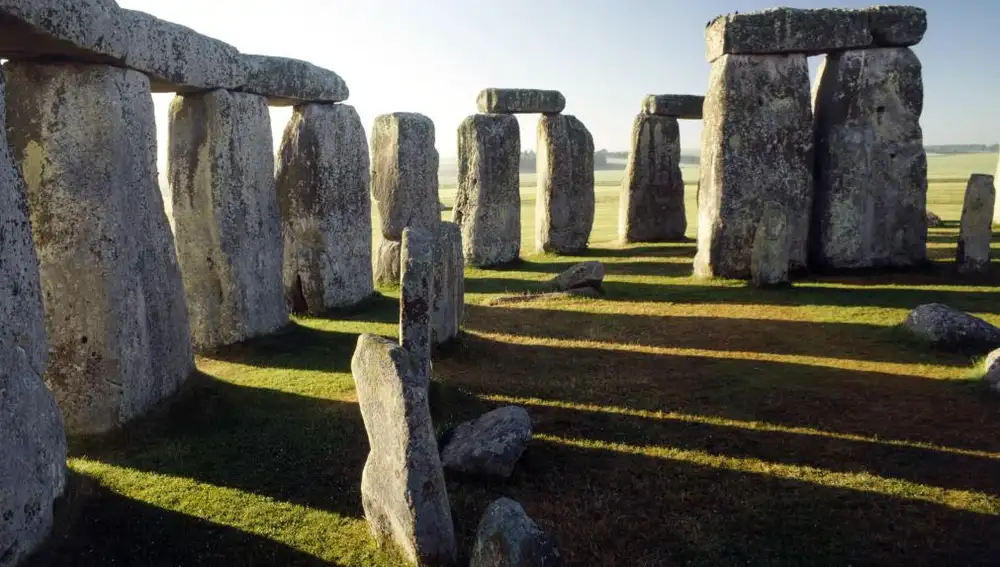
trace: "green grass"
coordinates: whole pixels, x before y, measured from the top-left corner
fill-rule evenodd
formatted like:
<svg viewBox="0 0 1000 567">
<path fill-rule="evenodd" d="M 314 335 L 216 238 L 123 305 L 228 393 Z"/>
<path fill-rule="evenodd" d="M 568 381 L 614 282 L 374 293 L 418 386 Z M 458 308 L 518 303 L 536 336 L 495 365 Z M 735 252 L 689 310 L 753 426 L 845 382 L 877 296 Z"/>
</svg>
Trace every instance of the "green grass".
<svg viewBox="0 0 1000 567">
<path fill-rule="evenodd" d="M 431 405 L 439 431 L 499 404 L 522 403 L 532 414 L 536 435 L 511 480 L 493 482 L 448 475 L 448 490 L 464 559 L 485 506 L 497 496 L 514 497 L 555 539 L 570 565 L 995 565 L 1000 547 L 1000 438 L 997 434 L 998 403 L 973 379 L 978 354 L 938 353 L 912 341 L 897 327 L 911 307 L 938 300 L 1000 324 L 1000 264 L 981 280 L 960 279 L 951 269 L 963 183 L 937 182 L 993 167 L 976 156 L 931 157 L 931 207 L 950 223 L 930 233 L 932 267 L 913 272 L 806 278 L 787 290 L 757 290 L 735 281 L 698 281 L 690 277 L 693 243 L 613 247 L 617 188 L 611 171 L 599 173 L 597 221 L 591 251 L 579 257 L 532 256 L 504 270 L 467 270 L 467 317 L 464 340 L 435 361 Z M 71 439 L 71 482 L 55 536 L 32 565 L 403 566 L 394 551 L 375 548 L 363 519 L 358 486 L 368 444 L 355 399 L 349 365 L 358 332 L 395 336 L 398 313 L 396 292 L 388 291 L 359 313 L 298 320 L 289 334 L 262 339 L 198 359 L 199 373 L 173 401 L 116 435 Z M 489 301 L 504 294 L 536 290 L 553 274 L 582 259 L 601 259 L 607 270 L 606 298 L 533 301 L 492 308 Z M 523 188 L 525 235 L 531 234 L 533 188 Z"/>
</svg>

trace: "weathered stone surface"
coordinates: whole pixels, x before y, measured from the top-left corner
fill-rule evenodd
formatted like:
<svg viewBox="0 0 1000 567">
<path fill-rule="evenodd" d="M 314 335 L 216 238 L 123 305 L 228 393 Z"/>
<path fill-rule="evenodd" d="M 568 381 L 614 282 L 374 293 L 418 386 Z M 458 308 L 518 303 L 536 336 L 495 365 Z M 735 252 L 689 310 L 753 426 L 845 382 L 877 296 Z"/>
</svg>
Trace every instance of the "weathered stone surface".
<svg viewBox="0 0 1000 567">
<path fill-rule="evenodd" d="M 421 364 L 413 359 L 410 352 L 390 340 L 363 333 L 359 338 L 351 364 L 359 404 L 369 440 L 370 451 L 362 473 L 361 488 L 362 502 L 366 518 L 378 542 L 393 540 L 411 562 L 436 566 L 453 565 L 456 559 L 456 545 L 447 491 L 428 403 L 429 376 L 420 370 Z"/>
<path fill-rule="evenodd" d="M 274 161 L 270 121 L 266 98 L 255 95 L 218 90 L 206 93 L 174 97 L 170 107 L 168 170 L 169 189 L 175 236 L 188 304 L 193 340 L 198 349 L 209 349 L 272 333 L 288 323 L 282 281 L 283 258 L 280 213 L 274 181 Z"/>
<path fill-rule="evenodd" d="M 801 9 L 785 7 L 778 7 L 759 11 L 724 15 L 710 22 L 706 28 L 707 58 L 711 62 L 726 54 L 764 54 L 793 53 L 812 54 L 869 47 L 872 42 L 868 14 L 861 10 L 829 9 Z"/>
<path fill-rule="evenodd" d="M 699 199 L 698 250 L 695 260 L 695 274 L 700 277 L 751 278 L 754 248 L 764 217 L 767 207 L 783 212 L 788 223 L 790 269 L 805 266 L 812 186 L 812 126 L 808 66 L 804 55 L 726 55 L 712 63 L 702 139 Z"/>
<path fill-rule="evenodd" d="M 441 345 L 458 337 L 464 317 L 464 296 L 465 292 L 462 235 L 461 229 L 457 224 L 449 222 L 441 222 L 435 235 L 433 256 L 434 268 L 433 294 L 431 310 L 431 341 L 433 345 Z"/>
<path fill-rule="evenodd" d="M 537 130 L 537 197 L 535 219 L 535 240 L 536 250 L 561 254 L 573 253 L 585 250 L 593 226 L 595 203 L 594 176 L 594 143 L 590 132 L 576 117 L 569 115 L 545 115 L 539 118 Z"/>
<path fill-rule="evenodd" d="M 243 55 L 242 57 L 248 69 L 246 84 L 242 89 L 246 92 L 267 96 L 272 106 L 285 106 L 301 104 L 303 102 L 342 102 L 349 98 L 349 90 L 345 81 L 336 73 L 297 59 L 259 55 Z"/>
<path fill-rule="evenodd" d="M 376 202 L 380 219 L 380 230 L 383 237 L 389 240 L 401 240 L 403 228 L 412 227 L 424 230 L 433 230 L 440 221 L 440 212 L 438 208 L 438 171 L 439 157 L 435 145 L 435 131 L 433 122 L 426 116 L 415 113 L 393 113 L 376 117 L 372 131 L 371 146 L 371 184 L 372 196 Z"/>
<path fill-rule="evenodd" d="M 993 223 L 1000 224 L 1000 199 L 996 199 L 994 206 L 993 219 Z M 996 173 L 994 176 L 994 188 L 996 191 L 998 183 L 1000 185 L 1000 158 L 998 158 L 998 164 Z"/>
<path fill-rule="evenodd" d="M 445 468 L 466 474 L 490 476 L 505 478 L 509 477 L 531 438 L 532 428 L 530 416 L 524 408 L 517 406 L 506 406 L 489 412 L 476 419 L 457 425 L 441 454 L 442 463 Z"/>
<path fill-rule="evenodd" d="M 566 103 L 565 97 L 557 90 L 488 88 L 481 91 L 477 97 L 477 108 L 480 113 L 493 114 L 535 113 L 558 114 L 564 110 Z"/>
<path fill-rule="evenodd" d="M 927 223 L 927 228 L 937 228 L 943 226 L 944 223 L 940 217 L 934 213 L 928 210 L 926 215 Z"/>
<path fill-rule="evenodd" d="M 972 349 L 987 350 L 1000 347 L 1000 329 L 979 318 L 937 303 L 918 306 L 909 314 L 904 322 L 904 326 L 917 337 L 937 347 L 952 350 Z"/>
<path fill-rule="evenodd" d="M 373 278 L 376 286 L 394 286 L 400 284 L 400 276 L 401 242 L 397 241 L 383 239 L 379 243 L 373 259 Z"/>
<path fill-rule="evenodd" d="M 990 260 L 990 244 L 992 233 L 992 215 L 995 203 L 994 177 L 990 175 L 972 174 L 969 179 L 964 199 L 956 257 L 956 263 L 960 272 L 972 274 L 988 271 Z"/>
<path fill-rule="evenodd" d="M 891 47 L 905 47 L 915 45 L 921 41 L 927 29 L 927 12 L 922 8 L 911 6 L 892 5 L 890 6 L 873 6 L 864 10 L 868 17 L 870 31 L 876 46 Z"/>
<path fill-rule="evenodd" d="M 680 167 L 680 139 L 677 118 L 639 114 L 634 121 L 629 157 L 622 183 L 619 203 L 618 236 L 622 243 L 674 241 L 683 239 L 687 226 L 684 201 L 684 183 Z"/>
<path fill-rule="evenodd" d="M 521 203 L 519 189 L 520 130 L 516 117 L 509 115 L 494 115 L 478 114 L 466 118 L 458 128 L 458 189 L 452 218 L 462 229 L 465 262 L 473 266 L 486 267 L 508 263 L 519 258 L 521 239 Z"/>
<path fill-rule="evenodd" d="M 44 296 L 46 332 L 52 357 L 44 379 L 55 395 L 69 431 L 84 433 L 103 432 L 125 422 L 176 390 L 193 368 L 187 312 L 174 244 L 157 186 L 155 123 L 148 79 L 139 73 L 101 65 L 8 63 L 3 68 L 8 81 L 7 104 L 8 133 L 15 156 L 24 173 Z"/>
<path fill-rule="evenodd" d="M 922 111 L 923 93 L 920 62 L 911 50 L 904 48 L 880 48 L 829 55 L 821 66 L 815 97 L 816 132 L 815 187 L 810 262 L 817 268 L 839 268 L 904 267 L 922 263 L 926 258 L 926 216 L 927 162 L 919 119 Z"/>
<path fill-rule="evenodd" d="M 984 362 L 984 374 L 983 379 L 991 390 L 1000 394 L 1000 349 L 995 349 L 989 353 Z"/>
<path fill-rule="evenodd" d="M 753 284 L 758 287 L 765 287 L 778 285 L 787 282 L 790 260 L 789 225 L 785 211 L 780 207 L 770 207 L 766 205 L 753 240 L 753 248 L 751 254 L 751 279 Z"/>
<path fill-rule="evenodd" d="M 281 212 L 284 247 L 283 277 L 286 303 L 290 309 L 316 314 L 357 304 L 373 294 L 372 240 L 369 159 L 366 133 L 354 107 L 340 104 L 304 104 L 296 107 L 285 130 L 279 151 L 275 183 Z"/>
<path fill-rule="evenodd" d="M 432 309 L 435 273 L 434 260 L 435 234 L 422 230 L 409 227 L 404 229 L 401 249 L 400 304 L 400 322 L 399 337 L 401 345 L 411 354 L 416 369 L 429 377 L 431 347 Z"/>
<path fill-rule="evenodd" d="M 603 264 L 597 261 L 587 261 L 575 265 L 564 271 L 551 280 L 550 284 L 557 290 L 564 291 L 587 286 L 597 289 L 601 289 L 605 271 Z"/>
<path fill-rule="evenodd" d="M 34 550 L 49 534 L 53 524 L 53 502 L 65 489 L 67 447 L 62 418 L 53 395 L 46 387 L 40 375 L 24 349 L 2 336 L 0 340 L 0 518 L 0 566 L 15 566 Z"/>
<path fill-rule="evenodd" d="M 645 114 L 670 117 L 682 119 L 689 119 L 702 120 L 703 114 L 704 96 L 694 95 L 664 94 L 656 95 L 650 94 L 643 100 L 641 113 Z"/>
<path fill-rule="evenodd" d="M 562 567 L 564 561 L 550 536 L 541 530 L 537 524 L 529 518 L 521 505 L 509 498 L 500 498 L 490 505 L 479 524 L 470 562 L 470 567 Z"/>
</svg>

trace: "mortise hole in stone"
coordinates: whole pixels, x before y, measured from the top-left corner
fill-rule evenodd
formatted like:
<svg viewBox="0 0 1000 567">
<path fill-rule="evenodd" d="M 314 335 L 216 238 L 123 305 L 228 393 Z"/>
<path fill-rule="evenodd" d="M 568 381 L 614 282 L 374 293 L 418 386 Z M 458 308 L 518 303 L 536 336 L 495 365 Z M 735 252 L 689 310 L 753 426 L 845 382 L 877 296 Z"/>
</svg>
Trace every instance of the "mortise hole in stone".
<svg viewBox="0 0 1000 567">
<path fill-rule="evenodd" d="M 85 344 L 89 341 L 88 340 L 87 336 L 82 336 L 81 339 L 81 343 L 83 344 Z"/>
</svg>

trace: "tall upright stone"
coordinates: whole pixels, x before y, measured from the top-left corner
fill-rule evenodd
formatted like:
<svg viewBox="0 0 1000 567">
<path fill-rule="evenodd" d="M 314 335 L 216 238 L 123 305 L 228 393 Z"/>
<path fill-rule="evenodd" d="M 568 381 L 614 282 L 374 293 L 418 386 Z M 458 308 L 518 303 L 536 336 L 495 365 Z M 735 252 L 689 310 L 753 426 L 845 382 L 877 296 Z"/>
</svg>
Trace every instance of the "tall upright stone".
<svg viewBox="0 0 1000 567">
<path fill-rule="evenodd" d="M 1000 199 L 996 200 L 995 201 L 993 213 L 993 223 L 1000 224 Z M 998 189 L 997 186 L 1000 182 L 1000 157 L 998 157 L 996 174 L 994 176 L 994 187 L 995 191 Z"/>
<path fill-rule="evenodd" d="M 66 439 L 62 417 L 52 393 L 43 382 L 48 356 L 38 262 L 33 242 L 23 178 L 7 143 L 5 120 L 5 83 L 0 73 L 0 466 L 0 510 L 4 510 L 0 526 L 0 564 L 15 565 L 33 551 L 50 532 L 53 522 L 53 501 L 64 491 L 66 474 Z"/>
<path fill-rule="evenodd" d="M 178 96 L 171 102 L 169 120 L 168 175 L 170 200 L 179 259 L 184 279 L 194 344 L 200 349 L 207 350 L 272 333 L 288 323 L 282 283 L 282 247 L 280 215 L 274 180 L 274 157 L 267 99 L 257 95 L 217 90 L 205 93 Z"/>
<path fill-rule="evenodd" d="M 548 252 L 560 254 L 572 254 L 586 249 L 593 225 L 595 208 L 594 167 L 594 144 L 592 136 L 584 124 L 572 115 L 542 115 L 539 120 L 537 130 L 537 189 L 535 221 L 535 244 L 537 252 Z"/>
<path fill-rule="evenodd" d="M 912 266 L 926 261 L 926 216 L 927 162 L 919 120 L 923 104 L 921 63 L 909 48 L 879 48 L 829 54 L 821 67 L 814 97 L 816 124 L 815 196 L 811 242 L 810 263 L 817 267 L 838 269 Z"/>
<path fill-rule="evenodd" d="M 155 125 L 149 81 L 143 74 L 102 65 L 9 63 L 3 67 L 8 81 L 7 104 L 8 131 L 13 151 L 24 172 L 45 305 L 45 321 L 52 357 L 44 378 L 55 395 L 69 431 L 83 433 L 105 432 L 140 414 L 156 402 L 174 392 L 194 369 L 185 299 L 174 244 L 158 188 Z"/>
<path fill-rule="evenodd" d="M 478 114 L 466 118 L 458 128 L 458 189 L 452 220 L 461 226 L 465 262 L 476 267 L 487 267 L 508 263 L 519 258 L 521 239 L 521 203 L 519 189 L 520 132 L 517 119 L 514 115 Z"/>
<path fill-rule="evenodd" d="M 399 340 L 402 347 L 409 351 L 418 370 L 429 376 L 431 350 L 432 322 L 432 303 L 434 299 L 434 233 L 419 229 L 408 227 L 403 232 L 401 255 Z"/>
<path fill-rule="evenodd" d="M 619 204 L 618 236 L 621 242 L 657 242 L 683 239 L 687 226 L 684 202 L 684 184 L 680 167 L 680 139 L 677 118 L 645 114 L 635 117 L 628 163 L 622 183 Z"/>
<path fill-rule="evenodd" d="M 362 333 L 358 340 L 351 364 L 358 400 L 368 437 L 370 450 L 362 473 L 361 492 L 365 517 L 378 543 L 394 541 L 410 561 L 419 565 L 448 567 L 456 562 L 456 543 L 447 491 L 428 402 L 429 378 L 410 351 L 385 338 Z"/>
<path fill-rule="evenodd" d="M 992 212 L 995 206 L 996 196 L 993 175 L 972 174 L 970 177 L 965 194 L 956 257 L 957 268 L 964 273 L 974 274 L 988 271 L 990 260 L 990 248 L 992 232 Z"/>
<path fill-rule="evenodd" d="M 371 190 L 379 215 L 379 229 L 384 240 L 400 242 L 405 227 L 433 231 L 440 221 L 438 193 L 438 178 L 439 156 L 435 146 L 435 129 L 431 119 L 421 114 L 400 112 L 376 116 L 371 137 Z M 380 245 L 376 256 L 374 280 L 379 284 L 397 284 L 392 274 L 381 270 L 398 264 L 399 246 Z"/>
<path fill-rule="evenodd" d="M 433 295 L 431 309 L 431 344 L 435 346 L 445 344 L 458 337 L 464 317 L 464 270 L 462 234 L 461 229 L 457 224 L 449 222 L 441 222 L 434 237 L 433 260 L 434 264 L 433 283 Z"/>
<path fill-rule="evenodd" d="M 307 104 L 296 107 L 285 130 L 278 156 L 276 187 L 281 211 L 284 248 L 283 276 L 286 304 L 290 310 L 319 314 L 332 309 L 354 305 L 373 295 L 371 206 L 368 192 L 370 181 L 368 146 L 363 126 L 355 108 L 342 104 Z"/>
<path fill-rule="evenodd" d="M 781 212 L 788 223 L 787 232 L 779 237 L 787 239 L 789 268 L 804 267 L 812 189 L 812 118 L 809 87 L 809 73 L 805 55 L 723 55 L 712 63 L 709 87 L 704 107 L 699 196 L 698 250 L 695 260 L 695 274 L 700 277 L 751 279 L 755 250 L 766 251 L 770 259 L 787 257 L 773 248 L 781 243 L 769 243 L 758 240 L 775 232 L 762 231 L 766 210 Z M 758 265 L 758 271 L 777 274 L 782 270 Z"/>
</svg>

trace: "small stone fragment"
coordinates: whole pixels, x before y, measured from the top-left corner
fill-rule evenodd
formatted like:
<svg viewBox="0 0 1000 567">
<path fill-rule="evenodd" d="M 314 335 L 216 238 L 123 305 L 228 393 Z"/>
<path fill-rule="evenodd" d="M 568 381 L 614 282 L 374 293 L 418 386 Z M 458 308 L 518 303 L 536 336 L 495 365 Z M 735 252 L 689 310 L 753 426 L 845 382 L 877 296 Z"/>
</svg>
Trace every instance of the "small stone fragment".
<svg viewBox="0 0 1000 567">
<path fill-rule="evenodd" d="M 944 223 L 940 217 L 934 213 L 928 210 L 927 213 L 927 228 L 937 228 L 943 226 Z"/>
<path fill-rule="evenodd" d="M 306 102 L 342 102 L 349 98 L 349 90 L 344 80 L 336 73 L 304 61 L 289 58 L 258 55 L 241 55 L 249 72 L 243 91 L 268 97 L 270 106 L 287 106 L 296 105 Z"/>
<path fill-rule="evenodd" d="M 464 317 L 464 297 L 465 293 L 464 274 L 464 264 L 462 252 L 462 234 L 459 226 L 450 222 L 441 222 L 438 227 L 434 243 L 434 290 L 431 312 L 432 321 L 431 338 L 432 346 L 444 344 L 458 337 Z"/>
<path fill-rule="evenodd" d="M 917 337 L 937 347 L 950 350 L 987 350 L 1000 347 L 1000 328 L 972 315 L 953 309 L 945 305 L 936 303 L 922 305 L 913 309 L 904 322 L 904 327 Z"/>
<path fill-rule="evenodd" d="M 577 264 L 566 270 L 557 276 L 550 282 L 553 287 L 560 291 L 567 291 L 573 289 L 585 287 L 591 287 L 598 290 L 602 288 L 603 279 L 605 274 L 605 270 L 603 264 L 598 261 L 589 261 Z"/>
<path fill-rule="evenodd" d="M 794 53 L 810 55 L 828 52 L 866 48 L 872 44 L 872 35 L 869 29 L 868 13 L 861 10 L 829 9 L 801 9 L 785 7 L 777 7 L 759 11 L 723 15 L 710 22 L 706 28 L 707 58 L 711 62 L 726 54 L 765 54 Z"/>
<path fill-rule="evenodd" d="M 535 218 L 535 251 L 562 254 L 578 253 L 586 248 L 593 225 L 595 208 L 594 167 L 594 144 L 592 136 L 585 126 L 575 117 L 570 115 L 545 115 L 539 119 L 537 131 L 537 194 Z"/>
<path fill-rule="evenodd" d="M 683 239 L 687 228 L 684 198 L 684 182 L 680 167 L 680 139 L 677 118 L 641 114 L 636 117 L 633 128 L 631 149 L 620 192 L 618 229 L 619 241 L 623 243 L 675 241 Z"/>
<path fill-rule="evenodd" d="M 417 370 L 429 377 L 430 365 L 432 326 L 432 304 L 434 297 L 434 235 L 424 230 L 408 227 L 403 232 L 401 255 L 400 327 L 399 332 L 400 343 L 410 354 Z"/>
<path fill-rule="evenodd" d="M 565 97 L 557 90 L 487 88 L 481 91 L 477 97 L 477 108 L 480 113 L 491 114 L 537 113 L 552 114 L 558 114 L 564 110 L 566 103 Z"/>
<path fill-rule="evenodd" d="M 504 478 L 509 477 L 531 438 L 532 428 L 530 416 L 524 408 L 517 406 L 506 406 L 489 412 L 474 420 L 460 424 L 454 430 L 448 442 L 442 450 L 442 463 L 445 468 L 459 472 L 474 475 L 494 476 Z"/>
<path fill-rule="evenodd" d="M 681 119 L 702 120 L 703 114 L 704 96 L 694 95 L 665 94 L 657 95 L 650 94 L 643 100 L 642 109 L 642 114 L 671 117 Z"/>
<path fill-rule="evenodd" d="M 988 272 L 990 263 L 990 245 L 992 233 L 992 215 L 995 203 L 994 179 L 992 175 L 974 174 L 970 176 L 965 195 L 955 262 L 960 272 L 967 274 L 975 274 Z"/>
<path fill-rule="evenodd" d="M 985 372 L 983 379 L 992 391 L 1000 394 L 1000 347 L 990 352 L 984 362 L 984 368 Z"/>
<path fill-rule="evenodd" d="M 891 6 L 873 6 L 863 10 L 868 14 L 869 26 L 875 46 L 886 47 L 906 47 L 916 45 L 922 40 L 927 28 L 927 15 L 925 9 L 914 6 L 907 6 L 893 5 Z"/>
<path fill-rule="evenodd" d="M 519 258 L 521 239 L 521 202 L 519 190 L 520 131 L 516 116 L 498 114 L 492 115 L 478 114 L 466 118 L 458 128 L 458 189 L 452 220 L 462 227 L 465 263 L 479 267 L 488 267 L 508 263 Z"/>
<path fill-rule="evenodd" d="M 365 517 L 378 543 L 394 541 L 411 563 L 446 567 L 454 565 L 456 558 L 456 543 L 449 501 L 428 402 L 429 377 L 406 349 L 389 340 L 368 334 L 361 334 L 351 364 L 358 400 L 368 437 L 370 451 L 362 473 L 361 492 Z"/>
<path fill-rule="evenodd" d="M 540 529 L 538 525 L 528 516 L 520 504 L 508 498 L 501 498 L 491 503 L 479 524 L 470 562 L 470 567 L 563 567 L 564 561 L 551 537 Z"/>
</svg>

